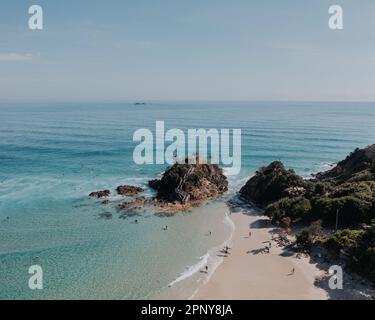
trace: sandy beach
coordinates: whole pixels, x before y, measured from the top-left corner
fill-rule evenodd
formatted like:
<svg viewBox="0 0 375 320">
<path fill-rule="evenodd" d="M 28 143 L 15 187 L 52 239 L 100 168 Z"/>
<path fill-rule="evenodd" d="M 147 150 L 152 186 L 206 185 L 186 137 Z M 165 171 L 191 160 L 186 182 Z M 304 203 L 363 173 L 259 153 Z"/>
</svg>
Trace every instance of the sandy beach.
<svg viewBox="0 0 375 320">
<path fill-rule="evenodd" d="M 329 299 L 326 291 L 314 285 L 315 278 L 325 273 L 309 262 L 307 258 L 299 258 L 282 255 L 283 251 L 273 240 L 269 253 L 262 253 L 258 251 L 266 246 L 264 242 L 271 241 L 273 229 L 267 217 L 256 215 L 249 215 L 242 213 L 233 213 L 229 216 L 235 225 L 235 231 L 230 246 L 229 254 L 206 283 L 197 290 L 192 299 L 280 299 L 284 300 L 293 299 Z"/>
</svg>

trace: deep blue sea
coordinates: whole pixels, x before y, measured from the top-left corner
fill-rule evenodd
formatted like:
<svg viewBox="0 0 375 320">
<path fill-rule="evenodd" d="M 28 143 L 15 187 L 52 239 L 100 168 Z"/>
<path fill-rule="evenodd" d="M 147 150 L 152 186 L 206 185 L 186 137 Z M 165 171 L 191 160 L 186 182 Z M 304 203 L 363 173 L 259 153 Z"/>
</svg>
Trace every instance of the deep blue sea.
<svg viewBox="0 0 375 320">
<path fill-rule="evenodd" d="M 314 172 L 328 169 L 329 165 L 342 159 L 356 148 L 375 143 L 375 103 L 221 102 L 156 102 L 145 105 L 125 103 L 0 104 L 0 299 L 79 299 L 136 299 L 153 297 L 177 279 L 181 279 L 199 269 L 211 248 L 218 246 L 230 236 L 230 230 L 220 209 L 222 202 L 239 189 L 258 167 L 278 159 L 305 177 Z M 153 194 L 146 186 L 147 180 L 155 178 L 165 169 L 165 165 L 135 165 L 132 152 L 137 144 L 132 139 L 135 130 L 146 127 L 155 132 L 155 120 L 164 120 L 166 129 L 179 128 L 185 131 L 189 128 L 242 128 L 242 170 L 238 176 L 230 177 L 230 190 L 225 199 L 170 217 L 159 217 L 146 210 L 137 217 L 138 223 L 134 223 L 134 217 L 122 216 L 115 207 L 121 199 L 112 196 L 113 203 L 105 206 L 87 196 L 92 191 L 107 188 L 113 190 L 120 184 L 133 184 L 145 187 L 147 194 Z M 43 290 L 31 290 L 28 286 L 28 267 L 35 264 L 43 267 Z M 112 215 L 111 219 L 100 218 L 103 213 Z M 212 237 L 207 236 L 208 230 L 212 231 Z M 167 224 L 168 231 L 161 230 Z"/>
</svg>

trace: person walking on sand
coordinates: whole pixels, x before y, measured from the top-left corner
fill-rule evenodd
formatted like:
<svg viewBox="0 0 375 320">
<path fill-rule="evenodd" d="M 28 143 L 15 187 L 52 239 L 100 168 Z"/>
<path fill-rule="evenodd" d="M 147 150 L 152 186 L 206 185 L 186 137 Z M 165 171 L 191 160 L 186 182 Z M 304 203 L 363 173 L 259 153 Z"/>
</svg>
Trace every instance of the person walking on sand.
<svg viewBox="0 0 375 320">
<path fill-rule="evenodd" d="M 205 269 L 206 273 L 208 273 L 208 266 L 206 264 Z"/>
<path fill-rule="evenodd" d="M 249 233 L 249 238 L 250 238 L 252 234 L 250 230 Z"/>
<path fill-rule="evenodd" d="M 209 233 L 210 237 L 212 234 L 212 232 L 210 230 Z"/>
<path fill-rule="evenodd" d="M 291 272 L 291 274 L 292 276 L 295 272 L 295 268 L 293 268 Z"/>
</svg>

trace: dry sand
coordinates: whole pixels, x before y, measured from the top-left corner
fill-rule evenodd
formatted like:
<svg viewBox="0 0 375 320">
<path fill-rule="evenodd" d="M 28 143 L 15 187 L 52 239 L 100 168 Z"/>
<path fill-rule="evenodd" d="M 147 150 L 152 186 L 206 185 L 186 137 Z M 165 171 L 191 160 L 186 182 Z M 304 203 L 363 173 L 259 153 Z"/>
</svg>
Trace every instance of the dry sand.
<svg viewBox="0 0 375 320">
<path fill-rule="evenodd" d="M 323 275 L 324 271 L 319 270 L 315 265 L 309 263 L 308 258 L 297 258 L 293 256 L 285 256 L 281 255 L 283 251 L 274 241 L 269 253 L 260 253 L 256 251 L 265 247 L 265 241 L 271 240 L 273 228 L 267 217 L 256 215 L 249 215 L 241 213 L 234 213 L 230 216 L 236 227 L 230 246 L 229 254 L 207 282 L 199 288 L 192 298 L 197 299 L 309 299 L 328 299 L 328 293 L 314 285 L 315 278 Z M 252 234 L 249 238 L 249 230 Z"/>
</svg>

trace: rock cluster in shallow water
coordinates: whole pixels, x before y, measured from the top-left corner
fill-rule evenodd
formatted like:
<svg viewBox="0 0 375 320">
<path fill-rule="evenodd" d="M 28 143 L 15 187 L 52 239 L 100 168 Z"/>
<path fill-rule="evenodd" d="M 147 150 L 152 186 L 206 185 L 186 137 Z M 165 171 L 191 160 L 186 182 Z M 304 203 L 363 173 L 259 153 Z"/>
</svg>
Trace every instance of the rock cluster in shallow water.
<svg viewBox="0 0 375 320">
<path fill-rule="evenodd" d="M 116 188 L 116 190 L 119 195 L 128 196 L 133 196 L 138 194 L 144 192 L 144 189 L 140 187 L 128 185 L 121 185 Z"/>
<path fill-rule="evenodd" d="M 89 195 L 90 197 L 94 197 L 99 198 L 111 196 L 109 195 L 111 194 L 110 190 L 101 190 L 103 191 L 99 191 L 91 192 Z"/>
<path fill-rule="evenodd" d="M 188 159 L 181 163 L 176 163 L 165 171 L 161 179 L 149 180 L 148 185 L 157 192 L 156 196 L 152 198 L 139 197 L 122 203 L 117 207 L 122 210 L 138 210 L 146 206 L 151 206 L 160 210 L 172 213 L 186 210 L 193 206 L 198 205 L 206 200 L 213 199 L 219 197 L 228 190 L 228 181 L 222 170 L 218 165 L 206 163 L 201 163 L 197 157 L 195 164 L 188 163 Z M 132 197 L 137 196 L 145 190 L 140 187 L 128 185 L 121 185 L 116 188 L 117 194 L 124 196 Z M 110 190 L 91 192 L 90 197 L 106 197 L 110 195 Z M 110 200 L 103 200 L 102 204 L 108 204 Z"/>
<path fill-rule="evenodd" d="M 198 163 L 194 164 L 182 163 L 176 163 L 164 173 L 160 180 L 153 180 L 149 181 L 149 186 L 153 188 L 157 191 L 156 199 L 161 201 L 170 202 L 177 202 L 182 204 L 186 204 L 190 202 L 198 202 L 218 197 L 228 190 L 228 181 L 221 168 L 215 164 L 202 164 Z"/>
</svg>

